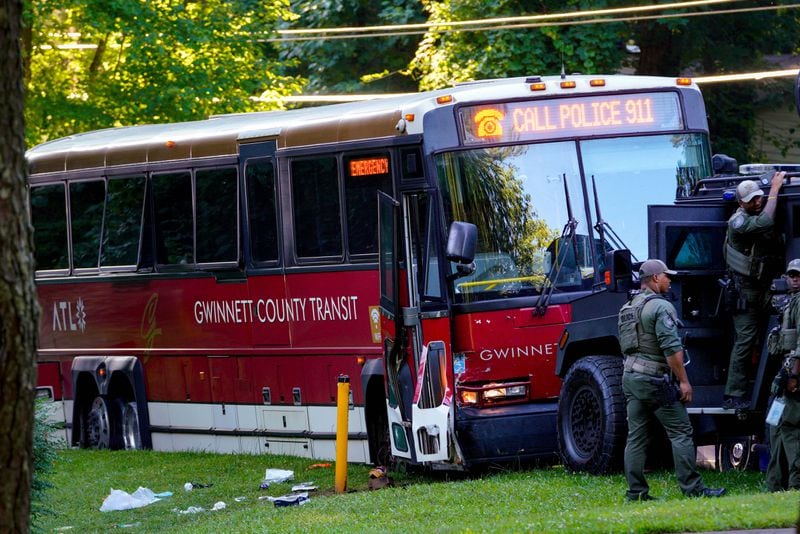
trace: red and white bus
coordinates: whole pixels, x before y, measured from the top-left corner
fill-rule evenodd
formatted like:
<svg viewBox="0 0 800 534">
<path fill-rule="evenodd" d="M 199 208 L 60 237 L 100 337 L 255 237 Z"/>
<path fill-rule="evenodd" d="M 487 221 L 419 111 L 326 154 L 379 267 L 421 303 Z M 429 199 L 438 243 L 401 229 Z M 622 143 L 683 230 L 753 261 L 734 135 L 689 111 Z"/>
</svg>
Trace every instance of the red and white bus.
<svg viewBox="0 0 800 534">
<path fill-rule="evenodd" d="M 229 115 L 191 123 L 127 127 L 92 132 L 45 143 L 29 151 L 31 216 L 35 230 L 38 292 L 42 311 L 38 357 L 40 390 L 61 404 L 68 442 L 83 446 L 284 453 L 320 458 L 334 458 L 337 376 L 349 374 L 352 384 L 349 460 L 385 463 L 391 457 L 445 468 L 554 455 L 557 450 L 556 415 L 564 368 L 557 369 L 558 345 L 566 324 L 582 321 L 582 298 L 604 291 L 605 252 L 625 246 L 642 261 L 647 253 L 647 204 L 668 203 L 711 172 L 707 122 L 700 91 L 689 79 L 579 75 L 481 81 L 403 97 L 282 112 Z M 585 434 L 576 437 L 590 446 L 605 437 Z"/>
</svg>

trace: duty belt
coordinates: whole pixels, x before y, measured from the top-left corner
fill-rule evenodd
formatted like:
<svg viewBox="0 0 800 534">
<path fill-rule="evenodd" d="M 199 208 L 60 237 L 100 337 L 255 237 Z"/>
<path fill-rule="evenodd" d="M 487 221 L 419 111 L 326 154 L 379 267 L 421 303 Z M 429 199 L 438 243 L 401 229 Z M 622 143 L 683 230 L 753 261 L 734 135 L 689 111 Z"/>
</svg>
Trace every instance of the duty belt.
<svg viewBox="0 0 800 534">
<path fill-rule="evenodd" d="M 624 371 L 633 372 L 643 374 L 650 376 L 659 377 L 669 372 L 669 365 L 660 363 L 649 360 L 633 355 L 626 356 L 624 363 Z"/>
</svg>

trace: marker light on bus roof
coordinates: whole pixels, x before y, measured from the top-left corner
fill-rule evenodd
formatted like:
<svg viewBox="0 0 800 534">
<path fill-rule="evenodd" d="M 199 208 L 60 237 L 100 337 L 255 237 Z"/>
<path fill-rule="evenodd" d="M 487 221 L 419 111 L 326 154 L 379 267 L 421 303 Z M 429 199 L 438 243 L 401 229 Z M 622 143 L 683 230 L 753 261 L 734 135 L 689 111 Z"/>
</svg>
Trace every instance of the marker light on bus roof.
<svg viewBox="0 0 800 534">
<path fill-rule="evenodd" d="M 576 87 L 576 82 L 574 81 L 561 81 L 559 86 L 563 89 L 572 89 Z"/>
<path fill-rule="evenodd" d="M 681 77 L 676 79 L 676 84 L 679 85 L 684 86 L 688 86 L 692 84 L 692 79 L 688 77 Z"/>
<path fill-rule="evenodd" d="M 543 82 L 536 82 L 538 83 L 534 83 L 530 84 L 530 90 L 534 91 L 538 91 L 545 90 L 547 85 Z"/>
<path fill-rule="evenodd" d="M 413 122 L 415 118 L 415 116 L 413 113 L 409 113 L 404 115 L 404 119 L 409 122 Z"/>
<path fill-rule="evenodd" d="M 436 98 L 436 102 L 439 104 L 445 104 L 450 103 L 454 100 L 452 95 L 443 95 Z"/>
<path fill-rule="evenodd" d="M 601 87 L 605 86 L 606 83 L 604 79 L 591 79 L 589 83 L 591 87 Z"/>
<path fill-rule="evenodd" d="M 165 146 L 168 148 L 172 148 L 176 145 L 175 141 L 169 140 L 167 142 L 166 140 Z"/>
</svg>

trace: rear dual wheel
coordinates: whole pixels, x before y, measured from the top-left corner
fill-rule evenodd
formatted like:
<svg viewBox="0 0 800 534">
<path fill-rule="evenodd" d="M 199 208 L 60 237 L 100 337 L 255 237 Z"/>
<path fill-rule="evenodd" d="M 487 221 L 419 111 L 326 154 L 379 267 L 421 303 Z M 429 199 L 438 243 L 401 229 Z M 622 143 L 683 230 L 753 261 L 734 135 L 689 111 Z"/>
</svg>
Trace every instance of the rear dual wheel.
<svg viewBox="0 0 800 534">
<path fill-rule="evenodd" d="M 117 397 L 110 397 L 106 395 L 97 395 L 92 403 L 81 415 L 82 446 L 87 448 L 104 449 L 141 449 L 142 445 L 141 434 L 139 424 L 138 410 L 135 402 L 125 402 Z"/>
</svg>

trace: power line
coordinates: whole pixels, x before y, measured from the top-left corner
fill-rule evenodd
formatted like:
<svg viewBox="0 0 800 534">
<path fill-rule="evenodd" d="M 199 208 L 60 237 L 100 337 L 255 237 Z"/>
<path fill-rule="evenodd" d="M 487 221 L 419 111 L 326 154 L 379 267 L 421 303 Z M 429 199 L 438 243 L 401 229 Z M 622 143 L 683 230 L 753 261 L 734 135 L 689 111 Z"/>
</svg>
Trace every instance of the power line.
<svg viewBox="0 0 800 534">
<path fill-rule="evenodd" d="M 633 22 L 649 20 L 680 18 L 689 18 L 699 16 L 734 14 L 769 11 L 797 8 L 800 4 L 781 5 L 709 11 L 707 12 L 662 14 L 639 16 L 566 21 L 524 23 L 456 29 L 449 29 L 435 30 L 439 33 L 447 34 L 451 33 L 502 30 L 524 28 L 550 27 L 622 22 Z M 304 37 L 273 38 L 258 40 L 265 42 L 282 43 L 304 41 L 336 40 L 381 37 L 393 37 L 415 35 L 424 35 L 428 31 L 407 31 L 361 34 L 327 35 Z"/>
<path fill-rule="evenodd" d="M 277 30 L 277 33 L 284 35 L 301 35 L 323 33 L 355 33 L 377 31 L 394 31 L 428 29 L 440 27 L 466 26 L 488 24 L 501 24 L 517 22 L 525 22 L 589 16 L 596 16 L 625 13 L 693 7 L 743 1 L 741 0 L 696 0 L 685 2 L 678 2 L 666 4 L 592 10 L 547 14 L 477 19 L 463 21 L 431 22 L 412 24 L 383 25 L 371 26 L 328 28 L 312 28 Z"/>
<path fill-rule="evenodd" d="M 269 101 L 280 100 L 287 103 L 333 103 L 354 102 L 382 98 L 388 98 L 411 95 L 415 93 L 381 93 L 379 94 L 351 94 L 329 95 L 298 95 L 286 97 L 270 98 L 252 98 L 256 101 Z M 798 69 L 785 69 L 787 70 L 766 71 L 734 74 L 691 77 L 696 84 L 701 85 L 730 82 L 755 81 L 772 78 L 791 77 L 798 75 Z"/>
</svg>

